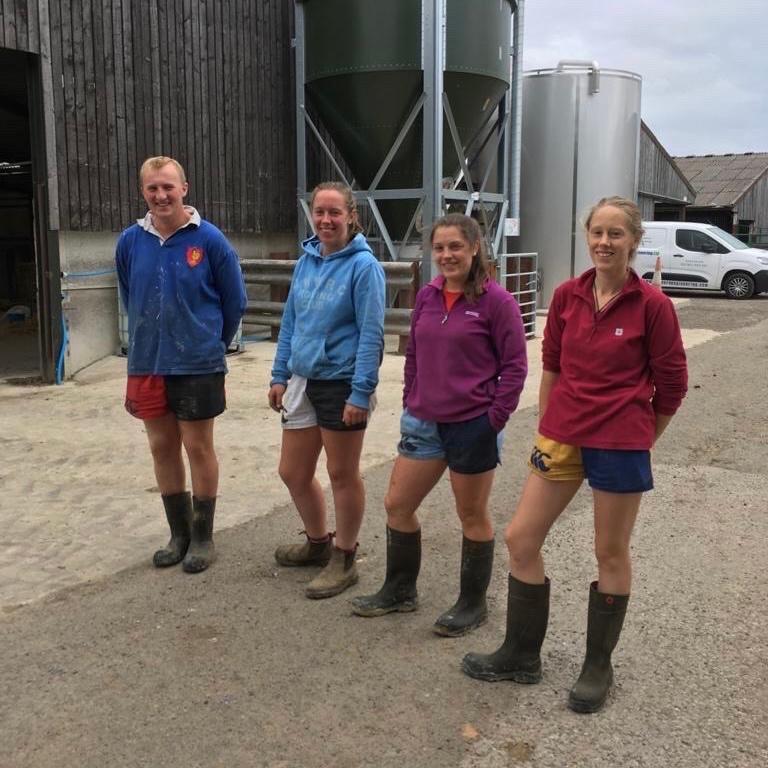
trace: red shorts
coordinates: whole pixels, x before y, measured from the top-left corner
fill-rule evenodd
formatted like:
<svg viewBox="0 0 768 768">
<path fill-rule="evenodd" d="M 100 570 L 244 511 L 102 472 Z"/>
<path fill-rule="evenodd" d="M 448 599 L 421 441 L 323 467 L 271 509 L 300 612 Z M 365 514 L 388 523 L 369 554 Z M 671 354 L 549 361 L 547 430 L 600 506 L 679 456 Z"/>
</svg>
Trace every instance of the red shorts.
<svg viewBox="0 0 768 768">
<path fill-rule="evenodd" d="M 140 419 L 151 419 L 160 417 L 170 412 L 166 395 L 165 377 L 161 375 L 129 375 L 127 381 L 125 403 L 126 410 L 132 415 Z"/>
<path fill-rule="evenodd" d="M 222 413 L 226 407 L 226 400 L 224 384 L 225 374 L 221 372 L 209 374 L 175 375 L 128 375 L 125 403 L 126 410 L 132 415 L 142 420 L 158 418 L 171 412 L 180 420 L 189 421 L 212 419 Z"/>
</svg>

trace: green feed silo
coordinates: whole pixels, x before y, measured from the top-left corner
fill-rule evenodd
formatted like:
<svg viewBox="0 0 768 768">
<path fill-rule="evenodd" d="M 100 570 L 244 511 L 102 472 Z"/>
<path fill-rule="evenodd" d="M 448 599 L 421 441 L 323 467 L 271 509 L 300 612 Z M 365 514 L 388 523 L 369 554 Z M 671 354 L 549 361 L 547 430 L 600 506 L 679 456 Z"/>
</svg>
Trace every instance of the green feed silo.
<svg viewBox="0 0 768 768">
<path fill-rule="evenodd" d="M 305 80 L 308 103 L 327 130 L 361 188 L 368 188 L 423 90 L 422 37 L 422 3 L 417 0 L 304 0 Z M 509 84 L 511 18 L 513 3 L 509 0 L 446 0 L 444 87 L 462 143 L 465 147 L 496 109 Z M 379 185 L 379 189 L 414 189 L 422 185 L 422 118 L 420 114 Z M 402 237 L 414 205 L 410 201 L 382 204 L 382 211 L 394 238 Z M 452 176 L 460 169 L 447 122 L 444 126 L 443 176 Z"/>
</svg>

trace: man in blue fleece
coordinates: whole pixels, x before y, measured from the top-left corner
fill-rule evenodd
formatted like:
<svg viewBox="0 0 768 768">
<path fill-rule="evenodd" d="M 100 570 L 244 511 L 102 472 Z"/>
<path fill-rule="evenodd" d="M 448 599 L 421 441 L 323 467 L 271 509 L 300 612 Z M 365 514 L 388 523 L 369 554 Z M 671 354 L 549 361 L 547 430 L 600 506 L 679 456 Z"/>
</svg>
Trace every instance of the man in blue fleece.
<svg viewBox="0 0 768 768">
<path fill-rule="evenodd" d="M 248 301 L 237 254 L 222 233 L 183 201 L 189 189 L 182 166 L 172 158 L 162 156 L 146 159 L 139 174 L 142 193 L 149 209 L 146 215 L 122 233 L 117 243 L 116 260 L 119 288 L 129 321 L 128 374 L 125 405 L 129 413 L 143 420 L 152 454 L 155 473 L 171 532 L 169 544 L 153 554 L 155 567 L 166 567 L 182 561 L 183 570 L 193 574 L 209 567 L 214 553 L 212 535 L 218 483 L 218 464 L 213 441 L 214 418 L 226 408 L 224 382 L 226 370 L 225 353 L 237 330 Z M 187 491 L 182 446 L 189 462 L 193 495 Z"/>
</svg>

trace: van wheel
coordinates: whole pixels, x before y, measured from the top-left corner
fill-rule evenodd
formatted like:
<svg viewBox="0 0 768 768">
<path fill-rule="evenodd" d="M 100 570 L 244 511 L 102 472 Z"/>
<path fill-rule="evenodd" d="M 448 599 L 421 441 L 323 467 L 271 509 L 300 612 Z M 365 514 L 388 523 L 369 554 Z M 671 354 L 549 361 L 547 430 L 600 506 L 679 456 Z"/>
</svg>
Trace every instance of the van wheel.
<svg viewBox="0 0 768 768">
<path fill-rule="evenodd" d="M 736 272 L 727 276 L 723 284 L 723 289 L 728 297 L 732 299 L 746 299 L 752 296 L 755 290 L 755 284 L 752 276 L 744 272 Z"/>
</svg>

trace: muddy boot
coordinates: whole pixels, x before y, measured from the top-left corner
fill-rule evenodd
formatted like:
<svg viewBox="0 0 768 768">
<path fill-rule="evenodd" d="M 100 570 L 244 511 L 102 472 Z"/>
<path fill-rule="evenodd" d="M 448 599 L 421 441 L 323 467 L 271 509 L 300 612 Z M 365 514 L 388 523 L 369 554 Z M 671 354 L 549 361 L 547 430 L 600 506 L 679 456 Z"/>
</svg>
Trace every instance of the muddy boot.
<svg viewBox="0 0 768 768">
<path fill-rule="evenodd" d="M 460 594 L 457 602 L 437 619 L 432 629 L 435 633 L 442 636 L 455 637 L 463 635 L 484 624 L 487 619 L 486 591 L 491 577 L 494 553 L 494 539 L 482 542 L 472 541 L 463 536 L 462 545 L 460 580 Z"/>
<path fill-rule="evenodd" d="M 580 675 L 569 695 L 568 705 L 573 711 L 581 713 L 593 713 L 600 709 L 605 702 L 613 681 L 613 671 L 611 663 L 611 655 L 619 639 L 630 595 L 609 595 L 597 591 L 597 582 L 592 582 L 590 589 L 586 655 Z"/>
<path fill-rule="evenodd" d="M 356 549 L 350 550 L 343 550 L 333 545 L 329 562 L 318 575 L 307 586 L 305 590 L 306 596 L 313 599 L 320 599 L 335 596 L 356 583 L 358 579 L 358 575 L 355 563 Z"/>
<path fill-rule="evenodd" d="M 416 585 L 421 559 L 421 531 L 411 532 L 401 532 L 387 527 L 387 563 L 385 581 L 380 590 L 375 594 L 357 597 L 352 600 L 352 611 L 357 615 L 365 617 L 379 616 L 392 612 L 409 612 L 417 609 L 417 594 Z"/>
<path fill-rule="evenodd" d="M 189 492 L 184 492 L 176 494 L 163 495 L 162 499 L 171 533 L 171 538 L 165 547 L 156 551 L 153 557 L 153 564 L 159 568 L 171 566 L 178 563 L 184 558 L 190 542 L 189 523 L 191 512 L 191 496 Z"/>
<path fill-rule="evenodd" d="M 548 622 L 550 585 L 549 578 L 542 584 L 529 584 L 518 581 L 510 573 L 509 578 L 506 636 L 502 646 L 490 655 L 469 653 L 462 659 L 462 671 L 472 678 L 488 681 L 512 680 L 519 683 L 538 683 L 541 678 L 540 650 L 545 636 Z"/>
<path fill-rule="evenodd" d="M 193 505 L 190 526 L 191 539 L 189 548 L 182 564 L 183 570 L 188 573 L 196 573 L 206 570 L 212 562 L 214 557 L 214 546 L 212 538 L 214 515 L 216 503 L 216 498 L 203 498 L 193 497 Z"/>
<path fill-rule="evenodd" d="M 274 556 L 276 561 L 279 565 L 291 567 L 318 566 L 325 566 L 330 559 L 332 547 L 332 534 L 328 533 L 322 539 L 312 539 L 304 531 L 307 540 L 302 544 L 280 545 L 275 551 Z"/>
</svg>

